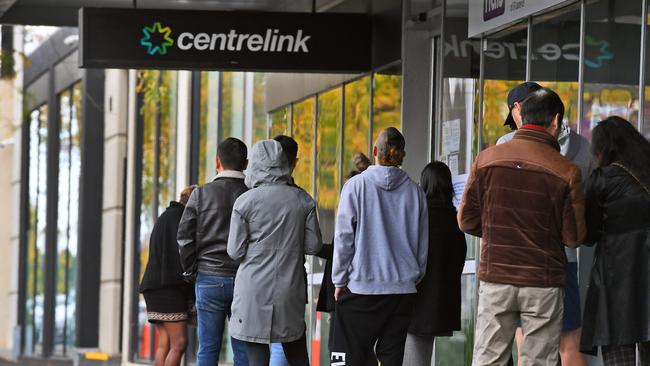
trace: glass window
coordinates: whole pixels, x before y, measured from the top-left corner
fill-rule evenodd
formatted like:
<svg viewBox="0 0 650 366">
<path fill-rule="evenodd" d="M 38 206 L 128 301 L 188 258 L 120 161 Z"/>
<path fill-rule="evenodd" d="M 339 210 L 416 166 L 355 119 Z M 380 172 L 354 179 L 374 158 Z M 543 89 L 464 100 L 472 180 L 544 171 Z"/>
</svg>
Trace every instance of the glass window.
<svg viewBox="0 0 650 366">
<path fill-rule="evenodd" d="M 253 119 L 253 138 L 252 142 L 253 144 L 261 140 L 266 139 L 268 130 L 267 125 L 267 116 L 265 110 L 265 75 L 262 73 L 254 73 L 253 76 Z"/>
<path fill-rule="evenodd" d="M 345 120 L 344 129 L 343 158 L 343 174 L 346 176 L 356 169 L 352 160 L 355 153 L 360 152 L 365 154 L 372 159 L 369 153 L 369 127 L 370 105 L 370 84 L 371 80 L 370 75 L 347 84 L 344 86 L 345 96 L 344 116 Z"/>
<path fill-rule="evenodd" d="M 324 242 L 329 244 L 333 238 L 335 214 L 339 195 L 340 144 L 339 144 L 341 125 L 341 89 L 338 88 L 319 95 L 318 99 L 317 166 L 317 191 L 319 215 L 319 221 Z"/>
<path fill-rule="evenodd" d="M 270 137 L 272 138 L 279 135 L 290 135 L 289 129 L 290 107 L 288 106 L 270 113 L 271 124 Z"/>
<path fill-rule="evenodd" d="M 201 184 L 210 181 L 215 174 L 216 170 L 216 157 L 218 133 L 218 121 L 219 105 L 218 101 L 220 72 L 201 72 L 200 97 L 199 124 L 199 137 L 198 146 L 199 150 L 198 181 Z"/>
<path fill-rule="evenodd" d="M 337 88 L 318 95 L 318 118 L 316 144 L 317 154 L 317 202 L 319 217 L 319 221 L 324 243 L 333 243 L 334 224 L 339 195 L 339 172 L 341 155 L 340 144 L 341 118 L 341 88 Z M 312 313 L 310 318 L 312 332 L 315 338 L 327 341 L 327 337 L 329 333 L 329 326 L 326 316 L 316 313 L 316 307 L 321 281 L 313 281 L 310 287 L 311 299 L 309 308 Z M 329 353 L 312 349 L 312 365 L 324 365 L 329 363 Z M 326 262 L 315 257 L 306 257 L 311 266 L 311 272 L 322 275 Z"/>
<path fill-rule="evenodd" d="M 531 79 L 539 82 L 542 86 L 551 88 L 560 96 L 565 106 L 564 122 L 569 124 L 572 129 L 576 131 L 578 122 L 578 85 L 580 30 L 580 6 L 578 4 L 534 19 L 532 29 L 532 49 L 533 57 L 531 61 Z"/>
<path fill-rule="evenodd" d="M 586 21 L 585 37 L 584 98 L 581 134 L 590 139 L 591 129 L 600 121 L 611 115 L 617 115 L 628 120 L 636 126 L 638 122 L 638 92 L 640 61 L 640 45 L 642 1 L 626 1 L 600 0 L 587 2 L 585 11 Z"/>
<path fill-rule="evenodd" d="M 77 83 L 59 96 L 60 119 L 60 134 L 58 204 L 58 223 L 55 310 L 54 341 L 54 354 L 65 355 L 69 353 L 68 349 L 74 345 L 75 325 L 76 266 L 78 241 L 79 185 L 81 161 L 80 141 L 81 137 L 81 83 Z"/>
<path fill-rule="evenodd" d="M 461 277 L 461 331 L 454 332 L 452 337 L 436 337 L 435 342 L 435 366 L 463 366 L 472 364 L 475 319 L 476 309 L 474 300 L 477 292 L 477 287 L 476 276 L 473 274 L 466 274 Z"/>
<path fill-rule="evenodd" d="M 138 72 L 139 81 L 138 92 L 141 96 L 141 102 L 139 113 L 141 128 L 141 194 L 139 226 L 139 255 L 136 259 L 137 283 L 141 281 L 148 259 L 150 234 L 156 219 L 164 210 L 171 200 L 175 199 L 176 159 L 176 142 L 177 71 L 168 71 L 148 70 Z M 138 293 L 137 300 L 136 328 L 137 348 L 134 352 L 136 359 L 153 360 L 155 349 L 155 329 L 147 322 L 145 305 L 143 296 Z"/>
<path fill-rule="evenodd" d="M 484 58 L 485 62 L 484 71 L 485 76 L 483 92 L 483 106 L 482 149 L 495 145 L 498 139 L 511 131 L 510 127 L 503 125 L 509 112 L 507 101 L 507 94 L 512 88 L 525 81 L 526 73 L 526 51 L 527 29 L 525 24 L 520 24 L 487 38 L 484 50 Z"/>
<path fill-rule="evenodd" d="M 396 68 L 392 68 L 384 72 L 373 74 L 374 87 L 373 92 L 373 134 L 372 143 L 374 144 L 379 133 L 384 129 L 388 127 L 394 127 L 401 130 L 401 76 Z"/>
<path fill-rule="evenodd" d="M 44 105 L 30 112 L 29 131 L 29 174 L 28 189 L 29 195 L 28 202 L 29 208 L 28 213 L 27 259 L 25 276 L 26 280 L 26 289 L 24 343 L 24 353 L 29 355 L 42 353 L 43 337 L 44 295 L 44 279 L 46 235 L 47 166 L 48 107 Z"/>
<path fill-rule="evenodd" d="M 298 162 L 293 174 L 295 184 L 299 186 L 311 195 L 313 195 L 314 163 L 313 153 L 314 145 L 315 103 L 315 98 L 311 97 L 299 103 L 293 104 L 293 112 L 292 135 L 298 144 Z"/>
<path fill-rule="evenodd" d="M 244 95 L 245 73 L 241 72 L 222 72 L 222 115 L 221 140 L 231 136 L 243 140 L 244 136 Z"/>
<path fill-rule="evenodd" d="M 447 164 L 454 176 L 468 173 L 471 166 L 475 132 L 478 127 L 478 113 L 477 109 L 479 85 L 479 41 L 467 39 L 467 5 L 463 7 L 459 6 L 445 18 L 445 37 L 443 53 L 444 54 L 441 96 L 441 118 L 438 128 L 440 137 L 436 157 Z"/>
</svg>

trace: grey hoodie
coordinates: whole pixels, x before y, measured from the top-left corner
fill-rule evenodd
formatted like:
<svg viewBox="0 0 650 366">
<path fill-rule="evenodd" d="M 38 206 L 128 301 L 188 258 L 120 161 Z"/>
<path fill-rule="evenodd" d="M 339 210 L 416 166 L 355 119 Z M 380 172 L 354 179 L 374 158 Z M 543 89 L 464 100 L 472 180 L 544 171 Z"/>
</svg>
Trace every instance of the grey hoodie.
<svg viewBox="0 0 650 366">
<path fill-rule="evenodd" d="M 416 285 L 423 277 L 426 269 L 428 242 L 428 213 L 425 195 L 421 188 L 400 168 L 374 165 L 369 167 L 365 172 L 350 179 L 345 185 L 341 193 L 336 222 L 332 278 L 336 287 L 348 287 L 352 293 L 369 295 L 380 294 L 400 294 L 417 293 Z"/>
<path fill-rule="evenodd" d="M 305 191 L 290 184 L 290 169 L 284 153 L 279 143 L 271 139 L 256 143 L 251 151 L 250 163 L 245 182 L 252 189 L 239 196 L 233 207 L 227 251 L 231 258 L 240 262 L 236 278 L 229 329 L 231 336 L 241 340 L 262 343 L 294 341 L 302 337 L 305 331 L 304 319 L 306 296 L 304 272 L 304 254 L 317 254 L 322 244 L 315 203 Z"/>
</svg>

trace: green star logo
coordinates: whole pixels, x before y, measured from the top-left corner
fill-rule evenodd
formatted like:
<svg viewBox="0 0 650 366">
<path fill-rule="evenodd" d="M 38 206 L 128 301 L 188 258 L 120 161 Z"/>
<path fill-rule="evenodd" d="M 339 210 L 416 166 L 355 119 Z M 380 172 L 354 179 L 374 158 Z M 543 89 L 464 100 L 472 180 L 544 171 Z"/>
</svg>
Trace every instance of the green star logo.
<svg viewBox="0 0 650 366">
<path fill-rule="evenodd" d="M 168 27 L 162 27 L 160 22 L 154 22 L 152 26 L 150 27 L 145 26 L 143 29 L 144 37 L 140 40 L 140 44 L 148 48 L 147 53 L 152 56 L 157 53 L 164 56 L 167 52 L 167 48 L 173 45 L 175 43 L 171 37 L 171 28 L 167 26 Z M 152 35 L 156 35 L 158 39 L 161 38 L 161 42 L 159 44 L 155 44 L 152 41 Z"/>
</svg>

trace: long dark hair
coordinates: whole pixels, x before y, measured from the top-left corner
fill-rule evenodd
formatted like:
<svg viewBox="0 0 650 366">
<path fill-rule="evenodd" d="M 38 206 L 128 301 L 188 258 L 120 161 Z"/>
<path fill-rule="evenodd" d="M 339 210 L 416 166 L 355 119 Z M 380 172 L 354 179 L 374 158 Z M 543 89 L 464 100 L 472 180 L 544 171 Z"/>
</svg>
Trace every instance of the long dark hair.
<svg viewBox="0 0 650 366">
<path fill-rule="evenodd" d="M 626 120 L 620 117 L 615 116 L 611 116 L 601 122 L 592 130 L 592 153 L 598 162 L 599 166 L 606 166 L 616 162 L 622 164 L 633 172 L 644 184 L 650 184 L 650 143 Z"/>
<path fill-rule="evenodd" d="M 452 178 L 450 170 L 446 164 L 440 161 L 436 161 L 426 165 L 421 174 L 421 186 L 425 193 L 428 201 L 434 204 L 452 206 L 453 204 L 454 191 L 452 182 Z"/>
</svg>

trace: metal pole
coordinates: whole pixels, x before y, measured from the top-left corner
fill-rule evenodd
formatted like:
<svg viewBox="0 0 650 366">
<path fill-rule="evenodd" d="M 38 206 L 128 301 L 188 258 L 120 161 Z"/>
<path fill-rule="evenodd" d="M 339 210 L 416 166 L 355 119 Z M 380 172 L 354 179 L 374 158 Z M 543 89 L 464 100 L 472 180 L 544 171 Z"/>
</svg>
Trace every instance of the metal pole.
<svg viewBox="0 0 650 366">
<path fill-rule="evenodd" d="M 530 15 L 527 20 L 527 38 L 526 62 L 525 75 L 526 81 L 531 81 L 531 75 L 532 53 L 532 31 L 533 19 Z"/>
<path fill-rule="evenodd" d="M 638 129 L 643 134 L 645 107 L 645 69 L 647 26 L 648 9 L 647 8 L 647 0 L 643 0 L 642 5 L 641 28 L 640 62 L 639 66 L 640 70 L 639 75 L 639 106 Z"/>
<path fill-rule="evenodd" d="M 584 111 L 584 74 L 585 70 L 584 68 L 585 46 L 586 16 L 586 4 L 585 0 L 582 0 L 580 7 L 580 29 L 579 52 L 578 88 L 578 118 L 576 132 L 580 135 L 582 128 L 582 122 Z"/>
</svg>

